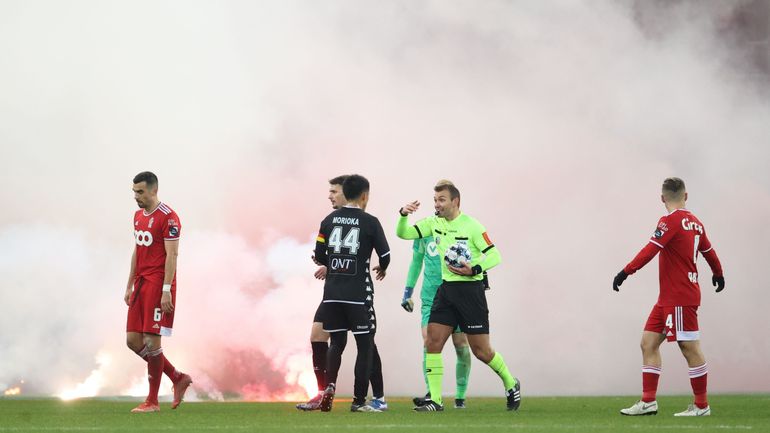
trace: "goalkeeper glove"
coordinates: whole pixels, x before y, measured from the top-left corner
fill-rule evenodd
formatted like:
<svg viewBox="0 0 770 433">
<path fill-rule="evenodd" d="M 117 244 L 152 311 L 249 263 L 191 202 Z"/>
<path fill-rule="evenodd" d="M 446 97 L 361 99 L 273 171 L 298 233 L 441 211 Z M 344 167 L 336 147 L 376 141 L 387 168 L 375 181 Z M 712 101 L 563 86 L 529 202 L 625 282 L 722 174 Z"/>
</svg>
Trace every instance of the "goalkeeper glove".
<svg viewBox="0 0 770 433">
<path fill-rule="evenodd" d="M 413 310 L 414 303 L 412 299 L 411 299 L 413 292 L 414 288 L 406 286 L 408 287 L 405 287 L 404 293 L 401 305 L 407 312 L 412 312 Z"/>
<path fill-rule="evenodd" d="M 614 277 L 613 284 L 613 290 L 615 291 L 619 291 L 619 288 L 625 280 L 627 278 L 628 274 L 626 274 L 624 270 L 622 270 Z"/>
<path fill-rule="evenodd" d="M 725 281 L 723 276 L 714 276 L 716 275 L 712 276 L 712 282 L 713 286 L 717 287 L 716 292 L 718 293 L 720 292 L 724 289 L 725 285 Z"/>
</svg>

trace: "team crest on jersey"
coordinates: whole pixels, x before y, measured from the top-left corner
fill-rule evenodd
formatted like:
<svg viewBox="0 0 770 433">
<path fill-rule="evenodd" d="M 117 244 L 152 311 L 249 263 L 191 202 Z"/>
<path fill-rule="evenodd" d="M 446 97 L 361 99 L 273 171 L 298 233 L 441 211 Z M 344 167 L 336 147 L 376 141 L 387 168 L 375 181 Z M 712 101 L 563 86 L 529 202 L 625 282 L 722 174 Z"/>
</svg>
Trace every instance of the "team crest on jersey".
<svg viewBox="0 0 770 433">
<path fill-rule="evenodd" d="M 154 217 L 150 217 L 152 218 L 150 219 L 148 224 L 148 228 L 152 228 L 152 226 L 154 222 Z"/>
</svg>

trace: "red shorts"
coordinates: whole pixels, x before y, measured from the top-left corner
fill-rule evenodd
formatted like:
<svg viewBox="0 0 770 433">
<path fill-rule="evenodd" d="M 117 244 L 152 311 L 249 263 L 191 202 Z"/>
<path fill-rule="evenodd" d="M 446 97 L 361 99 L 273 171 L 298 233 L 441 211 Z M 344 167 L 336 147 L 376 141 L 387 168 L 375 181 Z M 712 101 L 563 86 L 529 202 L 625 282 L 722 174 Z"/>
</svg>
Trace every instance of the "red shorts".
<svg viewBox="0 0 770 433">
<path fill-rule="evenodd" d="M 174 312 L 168 313 L 162 312 L 161 307 L 161 300 L 163 280 L 151 280 L 140 277 L 134 282 L 134 289 L 129 300 L 129 305 L 126 332 L 132 332 L 154 334 L 171 337 L 174 317 Z M 172 303 L 176 306 L 175 298 L 176 290 L 176 286 L 174 282 L 171 289 Z"/>
<path fill-rule="evenodd" d="M 655 305 L 652 310 L 645 325 L 644 330 L 661 334 L 665 334 L 668 341 L 694 341 L 699 340 L 699 331 L 697 313 L 698 306 L 661 306 Z"/>
</svg>

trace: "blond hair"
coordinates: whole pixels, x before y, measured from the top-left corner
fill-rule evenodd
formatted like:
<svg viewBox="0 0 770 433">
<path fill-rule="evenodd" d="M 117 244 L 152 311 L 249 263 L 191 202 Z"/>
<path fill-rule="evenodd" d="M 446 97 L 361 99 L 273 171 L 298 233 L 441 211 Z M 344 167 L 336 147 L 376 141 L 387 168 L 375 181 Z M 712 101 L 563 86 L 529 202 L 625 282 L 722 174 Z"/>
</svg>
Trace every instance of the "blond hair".
<svg viewBox="0 0 770 433">
<path fill-rule="evenodd" d="M 434 188 L 434 192 L 449 191 L 450 199 L 460 198 L 460 193 L 457 187 L 451 181 L 444 179 L 440 179 L 437 183 Z"/>
</svg>

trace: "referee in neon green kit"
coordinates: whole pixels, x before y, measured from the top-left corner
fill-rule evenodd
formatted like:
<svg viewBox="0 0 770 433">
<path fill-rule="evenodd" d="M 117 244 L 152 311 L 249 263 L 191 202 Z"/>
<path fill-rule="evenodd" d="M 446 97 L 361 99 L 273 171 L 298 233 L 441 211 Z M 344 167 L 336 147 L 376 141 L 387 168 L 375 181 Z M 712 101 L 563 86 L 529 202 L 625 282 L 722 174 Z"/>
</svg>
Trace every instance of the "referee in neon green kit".
<svg viewBox="0 0 770 433">
<path fill-rule="evenodd" d="M 441 393 L 443 373 L 442 348 L 457 325 L 466 334 L 473 354 L 496 372 L 503 382 L 506 392 L 508 410 L 518 410 L 521 400 L 519 380 L 511 375 L 501 355 L 493 350 L 489 341 L 489 329 L 488 310 L 483 282 L 483 272 L 499 264 L 501 260 L 500 254 L 489 238 L 484 227 L 476 220 L 460 211 L 460 192 L 452 183 L 440 183 L 434 189 L 434 199 L 435 215 L 421 220 L 410 227 L 407 216 L 419 208 L 419 201 L 410 202 L 400 209 L 396 233 L 399 238 L 410 240 L 433 236 L 442 259 L 450 247 L 456 244 L 466 247 L 472 258 L 460 267 L 449 266 L 445 259 L 441 261 L 443 281 L 436 294 L 431 311 L 427 331 L 426 350 L 426 370 L 431 398 L 413 409 L 417 411 L 444 411 Z"/>
</svg>

